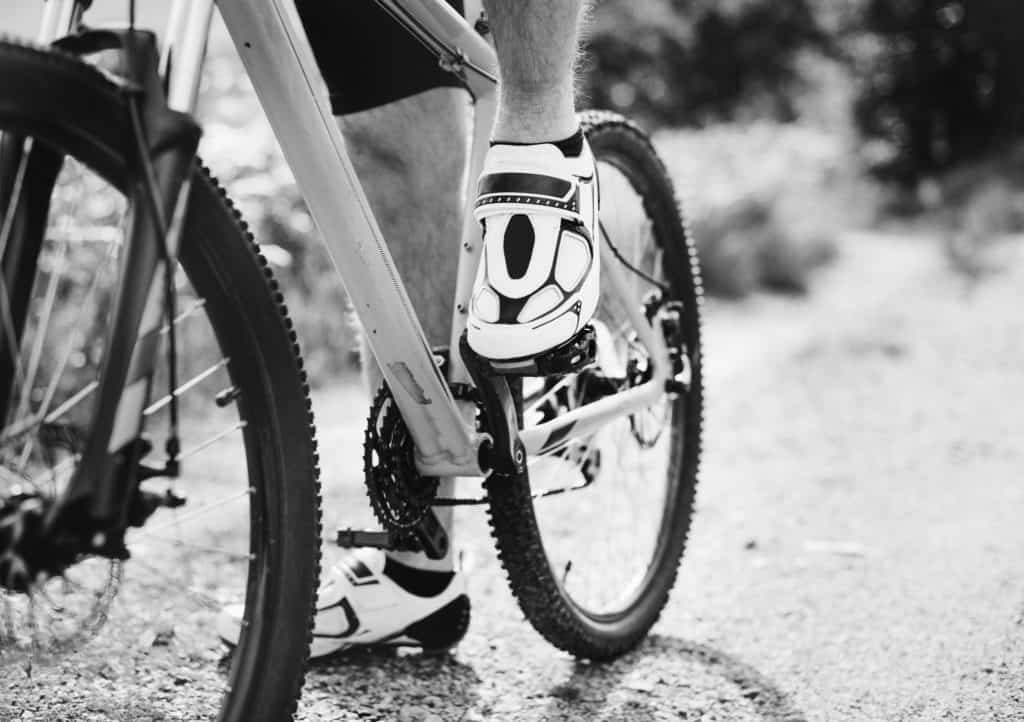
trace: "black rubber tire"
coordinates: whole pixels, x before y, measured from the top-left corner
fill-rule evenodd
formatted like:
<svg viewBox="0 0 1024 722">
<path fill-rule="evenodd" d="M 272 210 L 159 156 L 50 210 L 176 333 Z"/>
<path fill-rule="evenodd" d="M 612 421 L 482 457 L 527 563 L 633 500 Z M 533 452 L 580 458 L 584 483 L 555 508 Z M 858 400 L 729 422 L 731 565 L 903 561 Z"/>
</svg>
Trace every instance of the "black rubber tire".
<svg viewBox="0 0 1024 722">
<path fill-rule="evenodd" d="M 205 311 L 224 355 L 230 359 L 228 372 L 239 391 L 238 411 L 248 424 L 243 432 L 250 485 L 257 488 L 250 504 L 250 548 L 255 560 L 249 564 L 246 617 L 249 623 L 234 654 L 231 674 L 219 719 L 237 721 L 289 719 L 294 715 L 305 672 L 319 570 L 321 520 L 317 454 L 311 405 L 296 336 L 271 271 L 239 215 L 210 174 L 197 164 L 179 259 L 197 293 L 205 299 Z M 122 192 L 131 183 L 132 133 L 124 95 L 100 73 L 72 56 L 0 40 L 0 131 L 30 136 L 61 153 L 72 156 Z"/>
<path fill-rule="evenodd" d="M 683 301 L 683 335 L 690 354 L 693 374 L 690 392 L 678 397 L 672 408 L 673 460 L 669 473 L 667 500 L 650 568 L 633 603 L 617 613 L 598 616 L 579 607 L 564 590 L 549 561 L 535 515 L 528 474 L 512 477 L 492 477 L 486 481 L 492 532 L 513 593 L 527 619 L 551 644 L 576 656 L 596 660 L 611 660 L 637 646 L 661 614 L 674 583 L 687 539 L 693 507 L 700 458 L 703 405 L 701 362 L 701 322 L 702 290 L 696 249 L 687 231 L 672 184 L 648 137 L 636 126 L 611 112 L 592 111 L 581 114 L 582 126 L 597 160 L 612 164 L 628 178 L 641 198 L 654 227 L 654 236 L 664 249 L 665 276 L 669 279 L 674 299 Z"/>
</svg>

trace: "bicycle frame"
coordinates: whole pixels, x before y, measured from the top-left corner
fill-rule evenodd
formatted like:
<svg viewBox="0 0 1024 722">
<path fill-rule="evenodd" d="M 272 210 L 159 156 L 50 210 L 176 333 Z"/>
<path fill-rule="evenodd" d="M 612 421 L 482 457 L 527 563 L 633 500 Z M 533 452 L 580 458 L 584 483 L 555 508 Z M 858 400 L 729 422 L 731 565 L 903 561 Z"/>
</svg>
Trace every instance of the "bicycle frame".
<svg viewBox="0 0 1024 722">
<path fill-rule="evenodd" d="M 475 405 L 454 399 L 448 383 L 472 383 L 456 349 L 465 327 L 471 291 L 483 246 L 480 227 L 472 217 L 473 184 L 481 169 L 494 116 L 497 60 L 489 44 L 443 0 L 374 0 L 433 53 L 444 68 L 458 75 L 474 100 L 474 125 L 467 178 L 465 215 L 458 253 L 458 276 L 452 322 L 448 379 L 442 376 L 350 160 L 321 83 L 316 63 L 292 0 L 217 0 L 217 6 L 364 329 L 365 336 L 414 440 L 419 471 L 428 476 L 482 476 L 490 471 L 482 467 L 480 449 L 489 437 L 474 430 Z M 650 405 L 663 395 L 672 369 L 664 339 L 639 308 L 629 307 L 630 319 L 654 364 L 653 378 L 641 385 L 602 399 L 520 432 L 520 439 L 529 455 L 549 450 L 594 432 L 608 421 Z M 214 0 L 174 0 L 163 57 L 171 109 L 192 113 L 194 109 Z M 80 0 L 47 0 L 46 23 L 39 39 L 48 41 L 65 30 L 80 11 Z M 621 295 L 628 292 L 628 279 L 603 242 L 603 282 Z M 136 411 L 122 403 L 117 412 L 131 418 Z"/>
</svg>

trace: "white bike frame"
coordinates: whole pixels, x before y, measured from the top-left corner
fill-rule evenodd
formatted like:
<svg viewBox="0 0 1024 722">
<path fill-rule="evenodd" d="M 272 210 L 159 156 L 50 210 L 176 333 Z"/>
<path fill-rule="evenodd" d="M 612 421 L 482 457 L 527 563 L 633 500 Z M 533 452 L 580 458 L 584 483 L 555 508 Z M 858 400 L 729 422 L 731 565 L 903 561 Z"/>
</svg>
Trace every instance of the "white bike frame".
<svg viewBox="0 0 1024 722">
<path fill-rule="evenodd" d="M 486 475 L 490 469 L 481 468 L 480 448 L 489 438 L 475 430 L 475 405 L 454 399 L 448 383 L 472 383 L 457 351 L 466 322 L 472 286 L 483 247 L 480 227 L 471 216 L 475 181 L 481 169 L 495 112 L 497 61 L 491 46 L 443 0 L 374 0 L 438 57 L 438 63 L 461 78 L 474 102 L 474 125 L 465 193 L 466 201 L 449 349 L 448 380 L 442 376 L 354 170 L 322 85 L 319 72 L 292 0 L 217 0 L 217 5 L 317 227 L 320 232 L 364 330 L 365 336 L 414 440 L 420 473 L 440 477 Z M 643 384 L 586 405 L 519 432 L 527 454 L 541 453 L 588 435 L 612 419 L 632 413 L 657 401 L 664 394 L 671 367 L 664 336 L 653 328 L 638 303 L 626 303 L 631 322 L 653 361 L 653 377 Z M 194 112 L 214 4 L 213 0 L 174 0 L 162 57 L 172 109 Z M 78 0 L 47 0 L 40 40 L 48 41 L 65 34 L 80 14 Z M 629 280 L 607 246 L 601 243 L 603 283 L 623 298 L 629 298 Z"/>
</svg>

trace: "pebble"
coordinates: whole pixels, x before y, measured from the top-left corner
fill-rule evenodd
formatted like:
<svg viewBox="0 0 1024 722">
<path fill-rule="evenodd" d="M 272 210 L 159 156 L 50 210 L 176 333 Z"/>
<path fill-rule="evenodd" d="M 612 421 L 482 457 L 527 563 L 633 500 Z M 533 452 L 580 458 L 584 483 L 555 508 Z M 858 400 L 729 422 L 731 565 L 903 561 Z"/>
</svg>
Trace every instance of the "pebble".
<svg viewBox="0 0 1024 722">
<path fill-rule="evenodd" d="M 424 709 L 420 707 L 411 705 L 405 705 L 400 708 L 398 715 L 399 722 L 421 722 L 426 713 Z"/>
</svg>

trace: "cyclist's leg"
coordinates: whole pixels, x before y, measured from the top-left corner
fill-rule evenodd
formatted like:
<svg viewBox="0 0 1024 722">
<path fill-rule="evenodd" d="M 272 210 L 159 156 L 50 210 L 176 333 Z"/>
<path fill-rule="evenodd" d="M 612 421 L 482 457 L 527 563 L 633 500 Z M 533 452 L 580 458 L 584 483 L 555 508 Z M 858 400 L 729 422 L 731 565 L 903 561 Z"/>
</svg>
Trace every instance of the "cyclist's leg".
<svg viewBox="0 0 1024 722">
<path fill-rule="evenodd" d="M 528 143 L 559 141 L 572 135 L 578 128 L 574 104 L 574 68 L 578 51 L 579 30 L 586 0 L 483 0 L 493 31 L 500 69 L 499 104 L 493 136 L 495 140 Z"/>
<path fill-rule="evenodd" d="M 483 0 L 494 32 L 500 72 L 498 111 L 478 190 L 474 216 L 484 224 L 485 262 L 478 271 L 468 318 L 468 344 L 477 354 L 510 371 L 529 370 L 532 360 L 570 341 L 585 328 L 597 309 L 600 258 L 597 246 L 597 178 L 593 158 L 575 117 L 573 72 L 585 0 Z"/>
<path fill-rule="evenodd" d="M 375 108 L 338 118 L 358 174 L 431 345 L 439 346 L 448 344 L 457 266 L 453 259 L 461 233 L 462 191 L 466 149 L 467 97 L 464 91 L 451 88 L 437 88 Z M 392 558 L 413 567 L 450 570 L 453 566 L 453 556 L 434 562 L 421 554 L 391 553 Z M 371 354 L 363 348 L 364 375 L 370 394 L 379 386 L 381 375 Z M 436 513 L 451 536 L 452 508 L 438 508 Z M 446 495 L 449 490 L 441 487 L 439 494 Z"/>
</svg>

